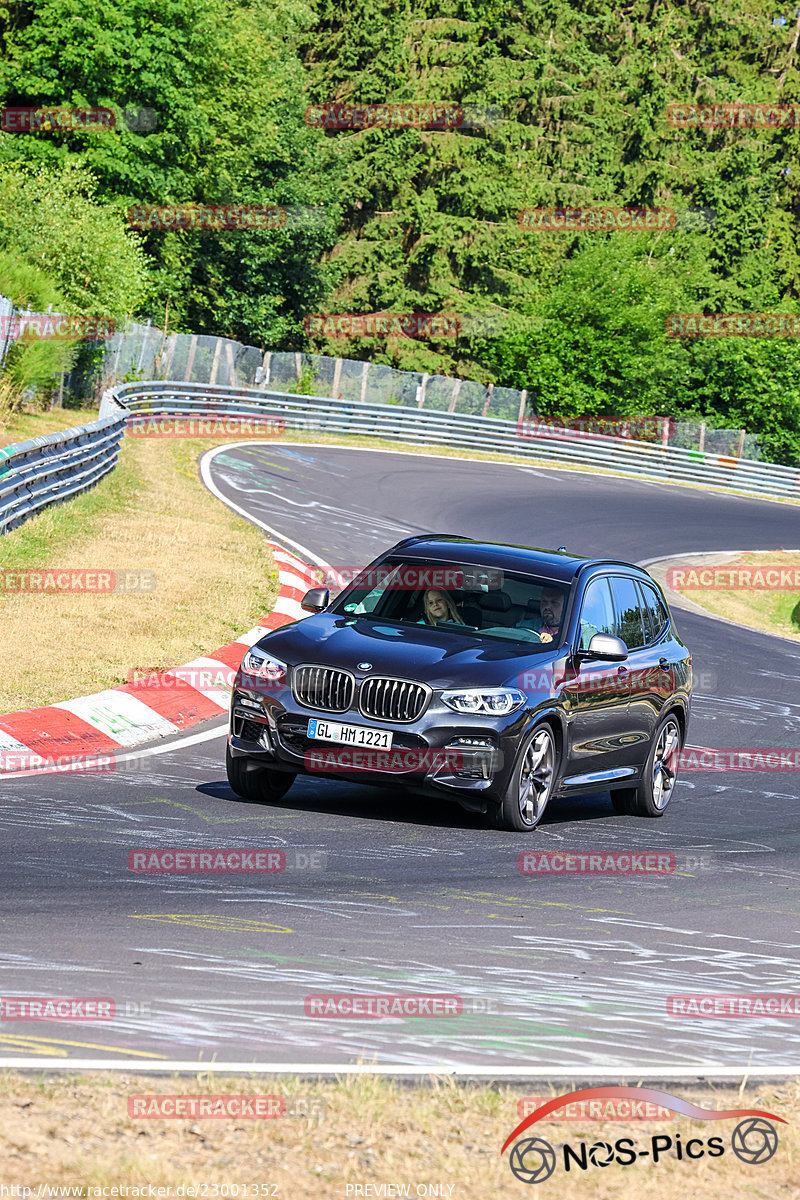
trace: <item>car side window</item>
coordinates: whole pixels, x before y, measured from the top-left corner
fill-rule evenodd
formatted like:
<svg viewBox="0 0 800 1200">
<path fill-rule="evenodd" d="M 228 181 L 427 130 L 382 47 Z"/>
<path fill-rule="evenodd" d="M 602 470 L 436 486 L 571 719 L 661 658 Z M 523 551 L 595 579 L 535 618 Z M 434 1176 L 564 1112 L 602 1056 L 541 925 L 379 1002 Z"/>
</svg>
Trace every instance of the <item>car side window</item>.
<svg viewBox="0 0 800 1200">
<path fill-rule="evenodd" d="M 616 634 L 625 644 L 629 650 L 641 648 L 645 643 L 642 606 L 635 580 L 631 577 L 613 576 L 611 583 L 616 613 Z"/>
<path fill-rule="evenodd" d="M 584 595 L 580 617 L 580 649 L 587 650 L 592 637 L 597 633 L 615 634 L 615 621 L 610 589 L 608 580 L 604 577 L 599 577 L 590 581 Z"/>
<path fill-rule="evenodd" d="M 637 581 L 641 593 L 643 597 L 643 610 L 645 622 L 645 631 L 648 644 L 653 643 L 669 619 L 668 614 L 660 598 L 653 587 L 641 581 Z"/>
</svg>

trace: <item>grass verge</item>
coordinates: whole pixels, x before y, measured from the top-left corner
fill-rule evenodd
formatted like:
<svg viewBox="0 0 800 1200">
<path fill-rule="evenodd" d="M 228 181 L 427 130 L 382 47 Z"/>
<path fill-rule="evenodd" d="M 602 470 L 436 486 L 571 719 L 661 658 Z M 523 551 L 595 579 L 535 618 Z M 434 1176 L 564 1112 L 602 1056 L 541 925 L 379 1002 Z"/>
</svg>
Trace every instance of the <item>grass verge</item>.
<svg viewBox="0 0 800 1200">
<path fill-rule="evenodd" d="M 715 590 L 699 587 L 675 588 L 682 595 L 712 614 L 751 628 L 771 633 L 775 633 L 800 642 L 800 590 L 770 591 L 758 586 L 745 586 L 734 590 Z M 730 568 L 746 568 L 754 573 L 760 568 L 765 569 L 777 567 L 791 568 L 796 572 L 800 571 L 800 554 L 783 551 L 767 552 L 742 552 L 718 567 L 718 571 L 726 571 Z"/>
<path fill-rule="evenodd" d="M 2 599 L 6 650 L 0 682 L 0 711 L 12 711 L 74 697 L 126 682 L 131 671 L 162 670 L 186 662 L 234 639 L 272 608 L 278 588 L 277 576 L 262 532 L 226 508 L 204 488 L 197 474 L 197 456 L 213 442 L 125 438 L 118 466 L 92 490 L 64 504 L 51 507 L 0 539 L 0 567 L 6 569 Z M 27 568 L 117 572 L 148 572 L 156 578 L 152 591 L 117 591 L 96 594 L 11 592 L 9 572 Z"/>
<path fill-rule="evenodd" d="M 431 1078 L 429 1086 L 405 1086 L 373 1075 L 350 1077 L 334 1082 L 304 1082 L 296 1078 L 162 1077 L 111 1074 L 35 1077 L 7 1071 L 0 1079 L 0 1174 L 7 1184 L 40 1184 L 79 1186 L 82 1196 L 102 1195 L 89 1189 L 107 1186 L 163 1187 L 162 1197 L 189 1195 L 188 1185 L 201 1186 L 193 1195 L 331 1199 L 352 1196 L 520 1197 L 528 1192 L 509 1169 L 509 1150 L 501 1158 L 500 1147 L 518 1123 L 521 1088 L 456 1085 L 452 1080 Z M 539 1136 L 556 1148 L 557 1166 L 541 1194 L 600 1197 L 638 1200 L 644 1188 L 656 1186 L 664 1200 L 693 1195 L 707 1200 L 752 1197 L 798 1198 L 800 1083 L 758 1088 L 677 1089 L 677 1093 L 707 1109 L 758 1108 L 784 1117 L 789 1124 L 776 1124 L 779 1148 L 767 1163 L 743 1163 L 730 1149 L 736 1119 L 716 1120 L 542 1121 L 522 1137 Z M 316 1114 L 275 1119 L 137 1119 L 128 1117 L 128 1099 L 148 1093 L 167 1095 L 264 1095 L 286 1097 L 287 1109 Z M 574 1146 L 632 1138 L 638 1148 L 652 1148 L 651 1136 L 672 1137 L 672 1144 L 654 1164 L 652 1154 L 629 1165 L 573 1167 L 566 1173 L 559 1142 Z M 676 1145 L 720 1136 L 725 1151 L 720 1156 L 677 1157 Z"/>
<path fill-rule="evenodd" d="M 37 436 L 61 431 L 65 429 L 90 423 L 98 419 L 98 409 L 94 408 L 71 409 L 57 408 L 44 412 L 0 413 L 0 448 L 19 443 Z"/>
</svg>

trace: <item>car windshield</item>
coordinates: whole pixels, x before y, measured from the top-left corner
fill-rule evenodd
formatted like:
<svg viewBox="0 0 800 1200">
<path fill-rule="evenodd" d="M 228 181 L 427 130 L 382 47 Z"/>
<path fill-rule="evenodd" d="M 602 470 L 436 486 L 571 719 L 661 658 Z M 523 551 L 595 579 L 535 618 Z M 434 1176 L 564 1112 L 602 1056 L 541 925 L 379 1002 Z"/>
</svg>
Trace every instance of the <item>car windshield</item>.
<svg viewBox="0 0 800 1200">
<path fill-rule="evenodd" d="M 355 617 L 363 615 L 389 622 L 434 627 L 443 631 L 530 644 L 531 648 L 558 642 L 562 629 L 567 592 L 567 586 L 546 579 L 472 564 L 445 563 L 392 558 L 365 570 L 331 607 L 334 613 Z"/>
</svg>

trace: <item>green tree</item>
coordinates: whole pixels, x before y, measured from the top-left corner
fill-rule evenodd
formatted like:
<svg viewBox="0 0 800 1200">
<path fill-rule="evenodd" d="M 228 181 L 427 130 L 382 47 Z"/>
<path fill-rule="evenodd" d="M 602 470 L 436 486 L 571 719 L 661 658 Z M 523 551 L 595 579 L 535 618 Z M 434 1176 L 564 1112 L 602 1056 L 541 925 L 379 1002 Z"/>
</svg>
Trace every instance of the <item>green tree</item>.
<svg viewBox="0 0 800 1200">
<path fill-rule="evenodd" d="M 98 196 L 122 209 L 138 204 L 278 204 L 314 208 L 333 199 L 327 175 L 316 167 L 322 136 L 304 123 L 304 74 L 294 46 L 312 14 L 300 0 L 111 0 L 90 10 L 76 0 L 37 0 L 35 7 L 18 0 L 0 18 L 0 94 L 7 104 L 61 103 L 72 106 L 101 105 L 113 108 L 119 117 L 113 130 L 0 135 L 0 159 L 39 161 L 51 169 L 68 158 L 88 168 L 98 181 Z M 302 329 L 302 311 L 313 304 L 324 286 L 319 260 L 332 239 L 333 218 L 321 226 L 302 219 L 302 215 L 284 230 L 251 232 L 150 232 L 140 237 L 154 264 L 150 292 L 139 313 L 163 321 L 167 302 L 173 326 L 227 335 L 270 346 Z M 121 112 L 128 105 L 154 113 L 155 129 L 130 129 Z"/>
<path fill-rule="evenodd" d="M 49 398 L 54 391 L 57 377 L 72 365 L 76 347 L 74 341 L 41 340 L 31 336 L 25 336 L 12 344 L 8 349 L 0 382 L 0 413 L 20 409 L 31 388 L 43 398 Z M 56 312 L 64 311 L 67 306 L 64 298 L 40 266 L 24 261 L 15 253 L 0 250 L 0 293 L 10 299 L 19 310 L 29 308 L 40 313 L 50 307 Z M 5 342 L 6 330 L 0 330 L 0 341 Z"/>
<path fill-rule="evenodd" d="M 120 318 L 137 310 L 146 296 L 148 287 L 147 261 L 138 240 L 126 226 L 120 210 L 97 200 L 97 185 L 90 175 L 70 159 L 57 166 L 15 167 L 8 163 L 0 167 L 0 246 L 43 271 L 63 299 L 65 313 L 84 315 L 99 315 Z"/>
</svg>

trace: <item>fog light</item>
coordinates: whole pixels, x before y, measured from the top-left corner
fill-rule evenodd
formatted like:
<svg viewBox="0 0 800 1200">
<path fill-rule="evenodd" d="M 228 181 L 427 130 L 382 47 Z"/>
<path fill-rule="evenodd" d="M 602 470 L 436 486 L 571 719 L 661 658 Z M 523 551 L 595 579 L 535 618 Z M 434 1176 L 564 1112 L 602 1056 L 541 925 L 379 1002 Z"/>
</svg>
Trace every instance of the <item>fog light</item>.
<svg viewBox="0 0 800 1200">
<path fill-rule="evenodd" d="M 490 780 L 494 769 L 495 746 L 491 739 L 483 737 L 466 737 L 454 738 L 445 748 L 445 756 L 449 758 L 448 766 L 441 772 L 453 776 L 474 779 Z"/>
</svg>

